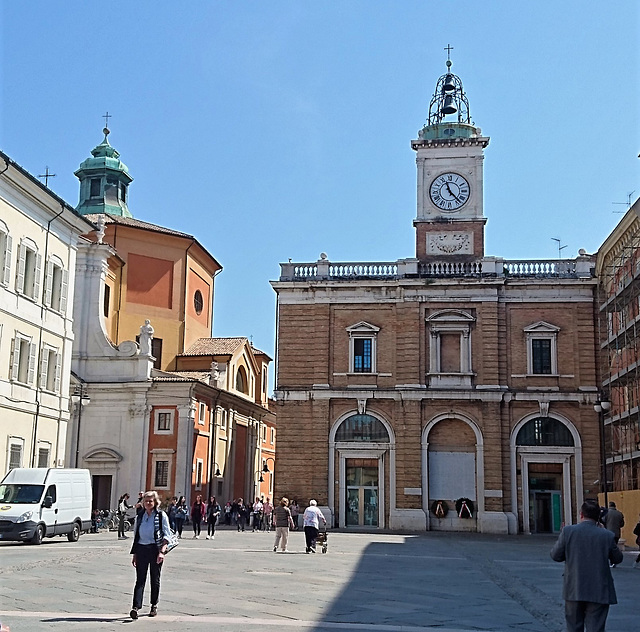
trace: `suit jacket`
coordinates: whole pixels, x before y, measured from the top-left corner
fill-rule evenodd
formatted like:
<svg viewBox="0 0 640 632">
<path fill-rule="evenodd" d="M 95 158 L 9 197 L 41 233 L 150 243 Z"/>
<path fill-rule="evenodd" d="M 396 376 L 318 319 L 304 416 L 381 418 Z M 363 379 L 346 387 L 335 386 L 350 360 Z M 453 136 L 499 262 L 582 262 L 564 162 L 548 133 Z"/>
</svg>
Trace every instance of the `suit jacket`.
<svg viewBox="0 0 640 632">
<path fill-rule="evenodd" d="M 563 589 L 563 598 L 568 601 L 584 601 L 605 604 L 616 604 L 617 600 L 609 563 L 617 564 L 623 561 L 623 555 L 616 545 L 612 531 L 599 527 L 594 520 L 584 520 L 577 524 L 564 527 L 556 543 L 551 551 L 551 556 L 554 561 L 565 562 Z"/>
<path fill-rule="evenodd" d="M 621 529 L 624 525 L 624 517 L 622 513 L 616 509 L 610 508 L 607 513 L 605 520 L 605 526 L 608 530 L 613 532 L 615 537 L 620 538 Z"/>
</svg>

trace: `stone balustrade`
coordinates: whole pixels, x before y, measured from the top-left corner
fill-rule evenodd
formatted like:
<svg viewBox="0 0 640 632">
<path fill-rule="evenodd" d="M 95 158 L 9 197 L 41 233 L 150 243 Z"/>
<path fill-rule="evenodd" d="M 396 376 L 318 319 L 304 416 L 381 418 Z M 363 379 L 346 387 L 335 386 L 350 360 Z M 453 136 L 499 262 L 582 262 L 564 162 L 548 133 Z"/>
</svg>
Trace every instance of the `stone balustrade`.
<svg viewBox="0 0 640 632">
<path fill-rule="evenodd" d="M 594 257 L 590 255 L 582 255 L 575 259 L 532 260 L 508 260 L 497 257 L 486 257 L 474 260 L 432 260 L 420 262 L 416 259 L 403 259 L 393 262 L 331 262 L 327 259 L 320 259 L 314 263 L 281 263 L 281 273 L 279 281 L 311 281 L 318 280 L 345 281 L 363 279 L 374 280 L 378 279 L 383 280 L 409 278 L 463 278 L 467 277 L 484 278 L 494 277 L 515 278 L 591 278 L 594 273 Z"/>
</svg>

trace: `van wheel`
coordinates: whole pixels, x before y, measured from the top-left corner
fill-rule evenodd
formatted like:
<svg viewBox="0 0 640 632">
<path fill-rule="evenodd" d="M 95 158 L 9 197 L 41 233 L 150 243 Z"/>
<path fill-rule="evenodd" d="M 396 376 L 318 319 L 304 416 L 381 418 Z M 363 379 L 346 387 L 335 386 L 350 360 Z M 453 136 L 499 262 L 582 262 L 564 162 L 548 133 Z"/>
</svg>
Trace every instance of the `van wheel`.
<svg viewBox="0 0 640 632">
<path fill-rule="evenodd" d="M 45 533 L 45 529 L 43 525 L 38 525 L 31 541 L 34 544 L 39 545 L 42 543 Z"/>
<path fill-rule="evenodd" d="M 68 540 L 71 542 L 77 542 L 79 538 L 80 534 L 80 527 L 78 523 L 74 523 L 72 531 L 67 534 Z"/>
</svg>

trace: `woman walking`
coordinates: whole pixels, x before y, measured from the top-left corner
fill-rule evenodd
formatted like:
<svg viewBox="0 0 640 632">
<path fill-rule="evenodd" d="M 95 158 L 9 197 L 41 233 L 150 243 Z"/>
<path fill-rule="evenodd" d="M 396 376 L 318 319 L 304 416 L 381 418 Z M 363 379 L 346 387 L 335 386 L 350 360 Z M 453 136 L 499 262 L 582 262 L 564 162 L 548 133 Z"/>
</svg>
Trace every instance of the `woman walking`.
<svg viewBox="0 0 640 632">
<path fill-rule="evenodd" d="M 202 500 L 202 496 L 197 494 L 196 500 L 193 505 L 191 511 L 191 516 L 193 523 L 193 528 L 194 534 L 193 538 L 197 539 L 200 537 L 201 527 L 201 523 L 205 515 L 205 506 Z"/>
<path fill-rule="evenodd" d="M 318 509 L 316 500 L 312 499 L 304 513 L 304 528 L 306 544 L 306 552 L 307 554 L 316 552 L 316 540 L 318 535 L 319 521 L 322 520 L 323 524 L 326 525 L 326 520 L 322 512 Z"/>
<path fill-rule="evenodd" d="M 157 614 L 157 607 L 160 589 L 160 576 L 170 532 L 169 521 L 166 513 L 159 509 L 160 500 L 156 491 L 147 491 L 142 498 L 143 509 L 137 512 L 134 530 L 134 540 L 131 551 L 132 556 L 132 564 L 136 570 L 136 580 L 133 596 L 133 606 L 130 612 L 131 619 L 138 619 L 138 612 L 142 607 L 147 574 L 150 573 L 151 583 L 151 605 L 149 616 L 154 618 Z"/>
<path fill-rule="evenodd" d="M 132 507 L 127 502 L 130 497 L 129 493 L 125 493 L 119 498 L 118 505 L 118 539 L 126 539 L 129 537 L 125 535 L 125 524 L 126 514 L 127 510 Z"/>
<path fill-rule="evenodd" d="M 189 512 L 186 502 L 185 496 L 180 496 L 176 508 L 176 514 L 175 519 L 176 531 L 179 538 L 182 538 L 182 533 L 184 524 Z"/>
<path fill-rule="evenodd" d="M 220 505 L 216 502 L 216 498 L 213 496 L 211 496 L 208 503 L 206 507 L 207 529 L 207 534 L 206 539 L 215 539 L 215 529 L 216 523 L 221 512 Z"/>
<path fill-rule="evenodd" d="M 273 513 L 276 534 L 273 551 L 276 552 L 280 543 L 281 547 L 281 552 L 288 552 L 287 546 L 288 542 L 289 528 L 293 526 L 293 522 L 290 509 L 288 507 L 289 502 L 287 498 L 283 496 L 278 506 L 274 508 Z"/>
</svg>

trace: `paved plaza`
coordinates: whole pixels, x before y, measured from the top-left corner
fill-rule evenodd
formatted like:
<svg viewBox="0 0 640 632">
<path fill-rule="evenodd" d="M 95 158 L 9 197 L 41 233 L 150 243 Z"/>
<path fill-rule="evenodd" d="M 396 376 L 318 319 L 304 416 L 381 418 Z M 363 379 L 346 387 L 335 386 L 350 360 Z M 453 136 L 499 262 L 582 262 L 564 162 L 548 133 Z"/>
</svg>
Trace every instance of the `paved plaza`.
<svg viewBox="0 0 640 632">
<path fill-rule="evenodd" d="M 14 632 L 116 630 L 146 630 L 244 632 L 284 629 L 315 631 L 402 631 L 437 630 L 441 632 L 491 631 L 556 632 L 563 630 L 563 603 L 560 598 L 563 564 L 554 563 L 548 555 L 555 538 L 540 536 L 517 536 L 505 537 L 452 533 L 388 534 L 330 533 L 328 554 L 309 555 L 304 552 L 304 535 L 298 531 L 290 534 L 290 553 L 273 553 L 273 533 L 241 533 L 229 529 L 219 530 L 214 541 L 191 539 L 191 532 L 168 557 L 163 572 L 158 618 L 148 619 L 148 587 L 139 620 L 128 619 L 134 576 L 128 552 L 131 540 L 118 541 L 115 533 L 86 534 L 76 544 L 60 538 L 45 541 L 40 547 L 0 542 L 0 618 Z M 640 624 L 640 571 L 632 568 L 636 553 L 626 552 L 624 563 L 613 571 L 620 604 L 611 608 L 608 629 L 614 632 L 636 632 Z"/>
</svg>

